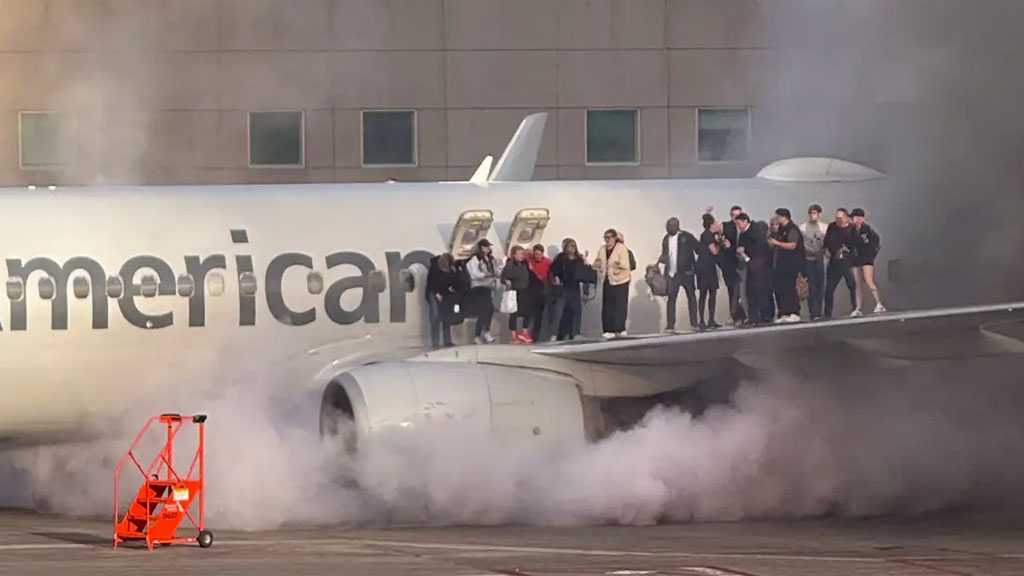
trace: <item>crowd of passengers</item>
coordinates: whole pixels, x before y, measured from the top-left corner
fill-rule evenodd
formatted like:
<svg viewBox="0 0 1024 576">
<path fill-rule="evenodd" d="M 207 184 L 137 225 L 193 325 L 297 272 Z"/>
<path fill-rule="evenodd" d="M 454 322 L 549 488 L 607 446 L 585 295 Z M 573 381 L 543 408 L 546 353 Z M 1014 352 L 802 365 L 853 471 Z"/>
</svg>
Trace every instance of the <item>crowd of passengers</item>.
<svg viewBox="0 0 1024 576">
<path fill-rule="evenodd" d="M 880 236 L 865 222 L 865 210 L 838 208 L 831 223 L 821 222 L 822 206 L 810 205 L 805 223 L 796 225 L 788 208 L 778 208 L 769 222 L 753 220 L 740 206 L 732 206 L 728 221 L 718 221 L 710 209 L 702 215 L 702 231 L 697 235 L 682 229 L 678 218 L 668 219 L 658 262 L 647 267 L 644 276 L 652 295 L 666 298 L 666 332 L 675 332 L 677 299 L 681 290 L 686 296 L 690 326 L 700 331 L 722 328 L 716 319 L 718 290 L 725 284 L 731 327 L 801 322 L 801 302 L 806 301 L 807 317 L 813 321 L 833 318 L 835 290 L 843 282 L 849 294 L 852 317 L 863 316 L 865 294 L 870 293 L 876 314 L 885 312 L 874 276 L 874 263 L 880 249 Z M 638 265 L 620 230 L 608 229 L 593 260 L 571 237 L 562 240 L 560 253 L 549 259 L 543 245 L 512 247 L 506 262 L 495 256 L 491 241 L 480 239 L 468 260 L 458 260 L 447 252 L 431 259 L 426 288 L 431 344 L 435 348 L 453 346 L 451 326 L 475 319 L 475 344 L 495 343 L 492 327 L 495 312 L 507 318 L 510 342 L 524 344 L 548 340 L 569 341 L 581 335 L 584 303 L 600 291 L 602 333 L 606 339 L 626 336 L 630 285 Z"/>
</svg>

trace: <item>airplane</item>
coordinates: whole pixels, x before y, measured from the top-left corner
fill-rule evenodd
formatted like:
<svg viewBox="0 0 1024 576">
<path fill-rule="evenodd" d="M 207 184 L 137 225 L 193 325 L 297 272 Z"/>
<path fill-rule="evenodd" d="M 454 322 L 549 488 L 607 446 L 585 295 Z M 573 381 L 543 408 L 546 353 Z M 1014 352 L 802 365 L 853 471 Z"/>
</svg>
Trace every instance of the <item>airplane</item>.
<svg viewBox="0 0 1024 576">
<path fill-rule="evenodd" d="M 558 244 L 567 236 L 596 253 L 606 227 L 621 229 L 641 266 L 657 261 L 665 219 L 676 214 L 692 232 L 709 203 L 722 212 L 737 203 L 758 219 L 785 205 L 798 214 L 813 201 L 826 208 L 864 206 L 884 239 L 879 271 L 885 291 L 914 263 L 916 239 L 899 218 L 919 197 L 892 194 L 884 175 L 857 164 L 826 158 L 781 159 L 751 179 L 680 179 L 625 181 L 532 181 L 546 115 L 527 116 L 497 163 L 488 156 L 468 182 L 412 183 L 113 187 L 3 190 L 6 223 L 1 227 L 0 356 L 0 447 L 68 442 L 109 433 L 112 422 L 134 422 L 147 415 L 199 404 L 226 384 L 258 380 L 319 401 L 319 419 L 309 423 L 329 437 L 348 425 L 359 436 L 444 422 L 478 433 L 506 435 L 540 443 L 599 439 L 636 422 L 638 414 L 658 403 L 678 401 L 685 392 L 705 382 L 737 381 L 760 369 L 756 357 L 814 359 L 826 365 L 837 354 L 862 354 L 872 362 L 901 366 L 976 358 L 1019 357 L 1023 349 L 1016 326 L 1024 317 L 1024 302 L 907 312 L 815 323 L 535 346 L 467 345 L 427 352 L 423 286 L 429 257 L 444 250 L 465 258 L 480 238 L 491 238 L 506 254 L 511 245 Z M 649 296 L 640 273 L 633 275 L 629 333 L 656 332 L 664 323 L 664 306 Z M 599 303 L 585 308 L 585 331 L 594 334 Z"/>
</svg>

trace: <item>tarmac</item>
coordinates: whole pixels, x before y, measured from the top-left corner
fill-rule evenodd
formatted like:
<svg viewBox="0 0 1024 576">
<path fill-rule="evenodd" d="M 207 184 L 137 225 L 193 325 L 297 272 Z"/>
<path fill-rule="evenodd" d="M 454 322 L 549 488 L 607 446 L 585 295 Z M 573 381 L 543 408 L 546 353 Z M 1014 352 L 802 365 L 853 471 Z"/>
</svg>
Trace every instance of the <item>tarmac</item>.
<svg viewBox="0 0 1024 576">
<path fill-rule="evenodd" d="M 111 548 L 110 524 L 99 520 L 83 520 L 16 510 L 0 510 L 0 575 L 127 575 L 200 574 L 253 576 L 287 574 L 374 575 L 531 576 L 554 575 L 642 576 L 647 575 L 762 576 L 865 576 L 1024 575 L 1024 521 L 971 517 L 894 518 L 861 520 L 837 519 L 720 523 L 697 523 L 643 527 L 426 527 L 381 529 L 325 528 L 296 528 L 264 532 L 215 531 L 215 544 L 207 550 L 193 545 L 170 546 L 151 551 L 141 548 Z"/>
</svg>

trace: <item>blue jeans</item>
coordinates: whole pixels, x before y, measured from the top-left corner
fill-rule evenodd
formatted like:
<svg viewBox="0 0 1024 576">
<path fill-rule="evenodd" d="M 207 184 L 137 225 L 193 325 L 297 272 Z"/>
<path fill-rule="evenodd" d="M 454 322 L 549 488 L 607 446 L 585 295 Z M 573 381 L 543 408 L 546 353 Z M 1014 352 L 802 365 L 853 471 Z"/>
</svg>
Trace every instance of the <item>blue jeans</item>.
<svg viewBox="0 0 1024 576">
<path fill-rule="evenodd" d="M 809 260 L 805 262 L 804 274 L 808 282 L 808 299 L 807 303 L 810 317 L 814 319 L 822 317 L 823 313 L 823 306 L 825 294 L 825 268 L 823 260 Z"/>
<path fill-rule="evenodd" d="M 431 346 L 438 349 L 441 345 L 448 346 L 452 344 L 451 329 L 450 321 L 445 311 L 442 303 L 437 300 L 435 294 L 429 294 L 427 299 L 428 303 L 428 316 Z"/>
</svg>

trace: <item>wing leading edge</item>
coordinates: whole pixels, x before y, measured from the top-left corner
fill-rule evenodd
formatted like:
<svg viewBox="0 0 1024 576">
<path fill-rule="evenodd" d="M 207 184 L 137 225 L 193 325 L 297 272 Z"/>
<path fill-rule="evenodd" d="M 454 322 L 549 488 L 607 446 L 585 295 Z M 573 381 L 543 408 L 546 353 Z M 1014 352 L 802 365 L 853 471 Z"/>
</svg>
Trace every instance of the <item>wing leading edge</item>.
<svg viewBox="0 0 1024 576">
<path fill-rule="evenodd" d="M 559 345 L 534 349 L 534 353 L 585 362 L 630 365 L 663 365 L 696 363 L 726 358 L 745 351 L 781 351 L 843 343 L 859 345 L 894 358 L 913 359 L 937 359 L 1000 354 L 1024 354 L 1024 343 L 1016 337 L 1021 331 L 1001 329 L 1024 320 L 1024 302 L 1007 304 L 964 307 L 895 313 L 857 318 L 746 329 L 729 329 L 699 333 L 624 339 L 601 342 Z"/>
</svg>

